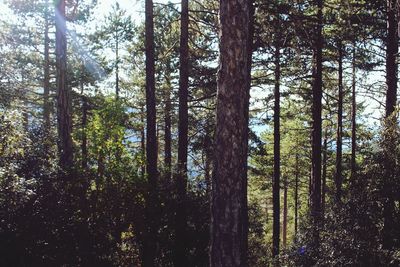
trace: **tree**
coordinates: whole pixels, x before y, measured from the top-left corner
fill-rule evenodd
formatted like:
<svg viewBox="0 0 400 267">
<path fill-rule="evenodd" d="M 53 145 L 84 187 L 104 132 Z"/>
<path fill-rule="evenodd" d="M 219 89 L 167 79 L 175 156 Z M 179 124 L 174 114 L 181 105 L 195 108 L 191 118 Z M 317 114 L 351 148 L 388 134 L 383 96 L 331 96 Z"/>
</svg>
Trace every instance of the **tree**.
<svg viewBox="0 0 400 267">
<path fill-rule="evenodd" d="M 43 68 L 44 72 L 43 83 L 43 99 L 44 97 L 43 106 L 43 111 L 44 127 L 48 132 L 50 128 L 50 111 L 51 107 L 50 100 L 50 57 L 50 49 L 49 30 L 50 26 L 49 17 L 49 9 L 48 11 L 49 4 L 48 0 L 46 0 L 45 3 L 45 14 L 44 12 L 45 20 L 44 43 L 44 61 Z"/>
<path fill-rule="evenodd" d="M 336 145 L 336 171 L 335 175 L 336 191 L 336 201 L 340 203 L 342 192 L 342 147 L 343 125 L 343 52 L 344 48 L 341 40 L 339 40 L 337 44 L 338 48 L 338 101 L 337 122 Z"/>
<path fill-rule="evenodd" d="M 398 72 L 397 60 L 398 48 L 398 24 L 396 8 L 398 8 L 395 0 L 387 0 L 386 10 L 387 28 L 385 43 L 386 43 L 386 83 L 387 87 L 386 96 L 386 112 L 385 116 L 387 125 L 391 125 L 390 120 L 394 121 L 396 117 L 394 113 L 397 103 L 397 94 Z M 386 196 L 383 204 L 383 215 L 384 219 L 383 232 L 383 247 L 386 249 L 392 249 L 394 245 L 394 232 L 396 225 L 394 217 L 395 209 L 395 202 L 393 190 L 393 171 L 395 168 L 396 162 L 389 158 L 385 164 L 386 179 L 385 179 L 383 187 L 383 194 Z"/>
<path fill-rule="evenodd" d="M 57 110 L 58 132 L 58 146 L 60 157 L 60 166 L 65 170 L 69 170 L 73 164 L 73 147 L 71 134 L 72 130 L 71 112 L 70 107 L 71 107 L 70 92 L 67 82 L 67 50 L 66 27 L 66 23 L 65 8 L 66 10 L 65 0 L 59 0 L 55 9 L 56 25 L 56 58 L 57 80 Z"/>
<path fill-rule="evenodd" d="M 231 1 L 224 0 L 220 1 L 220 63 L 218 77 L 217 112 L 217 123 L 215 137 L 215 152 L 211 204 L 211 231 L 210 266 L 247 266 L 247 234 L 248 230 L 247 203 L 247 172 L 248 130 L 248 119 L 250 76 L 250 60 L 249 56 L 251 45 L 250 40 L 251 6 L 250 1 L 240 0 Z"/>
<path fill-rule="evenodd" d="M 321 146 L 322 126 L 322 121 L 321 117 L 322 109 L 322 54 L 323 40 L 322 33 L 323 21 L 323 16 L 322 12 L 323 4 L 322 0 L 315 0 L 315 5 L 317 9 L 317 17 L 315 29 L 315 35 L 313 55 L 313 70 L 312 77 L 313 75 L 312 94 L 312 161 L 311 194 L 311 209 L 310 213 L 314 229 L 314 247 L 319 247 L 319 232 L 318 227 L 321 221 L 321 154 L 322 150 Z"/>
<path fill-rule="evenodd" d="M 397 31 L 398 27 L 397 25 L 396 8 L 396 0 L 387 0 L 386 12 L 387 20 L 386 50 L 386 83 L 387 87 L 386 100 L 386 117 L 388 117 L 392 114 L 395 109 L 397 102 L 397 83 L 398 79 L 397 70 L 397 64 L 396 59 L 398 51 L 398 35 Z"/>
<path fill-rule="evenodd" d="M 352 53 L 352 95 L 351 118 L 351 177 L 355 177 L 354 176 L 356 172 L 356 152 L 357 138 L 356 125 L 357 127 L 356 120 L 357 105 L 356 98 L 356 44 L 357 43 L 353 42 Z"/>
<path fill-rule="evenodd" d="M 157 159 L 158 155 L 156 125 L 156 107 L 155 84 L 155 70 L 154 47 L 154 33 L 153 10 L 153 0 L 146 0 L 145 5 L 145 44 L 146 66 L 146 120 L 147 124 L 146 137 L 146 171 L 148 182 L 146 201 L 146 218 L 147 226 L 143 251 L 143 266 L 155 266 L 157 234 L 158 230 L 157 219 L 157 194 L 158 180 Z"/>
<path fill-rule="evenodd" d="M 274 73 L 275 77 L 274 100 L 274 161 L 273 194 L 273 208 L 274 212 L 273 219 L 273 256 L 275 257 L 279 255 L 280 223 L 280 155 L 280 88 L 280 70 L 280 51 L 281 47 L 280 45 L 281 39 L 280 30 L 280 13 L 278 7 L 276 11 L 275 28 L 275 38 L 274 42 L 275 50 L 274 57 L 275 71 Z"/>
<path fill-rule="evenodd" d="M 179 71 L 180 75 L 179 84 L 179 109 L 178 140 L 178 165 L 176 185 L 177 187 L 176 234 L 175 266 L 186 266 L 185 260 L 186 256 L 186 244 L 185 240 L 186 220 L 186 199 L 187 177 L 188 140 L 188 96 L 189 74 L 189 44 L 188 40 L 189 36 L 189 17 L 188 0 L 182 0 L 181 5 L 181 23 L 180 46 L 180 64 Z"/>
<path fill-rule="evenodd" d="M 121 9 L 117 1 L 113 7 L 111 12 L 106 17 L 105 23 L 94 35 L 93 41 L 98 42 L 102 49 L 109 48 L 114 53 L 114 57 L 112 69 L 114 69 L 115 81 L 115 96 L 118 101 L 120 94 L 120 75 L 121 55 L 121 51 L 124 51 L 124 47 L 128 42 L 132 40 L 133 34 L 133 23 L 130 17 L 126 15 L 126 11 Z"/>
</svg>

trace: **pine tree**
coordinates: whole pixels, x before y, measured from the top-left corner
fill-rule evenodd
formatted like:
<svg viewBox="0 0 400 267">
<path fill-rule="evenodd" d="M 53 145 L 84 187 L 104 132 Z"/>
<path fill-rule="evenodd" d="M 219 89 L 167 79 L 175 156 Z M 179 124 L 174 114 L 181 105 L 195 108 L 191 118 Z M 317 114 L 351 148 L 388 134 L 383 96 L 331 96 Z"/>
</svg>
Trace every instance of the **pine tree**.
<svg viewBox="0 0 400 267">
<path fill-rule="evenodd" d="M 220 21 L 221 25 L 220 32 L 221 39 L 220 48 L 220 64 L 218 77 L 217 122 L 215 138 L 215 156 L 212 187 L 211 214 L 211 231 L 210 266 L 247 266 L 247 182 L 248 118 L 250 78 L 250 61 L 249 56 L 250 46 L 250 22 L 251 6 L 249 1 L 228 1 L 222 0 L 220 4 Z"/>
</svg>

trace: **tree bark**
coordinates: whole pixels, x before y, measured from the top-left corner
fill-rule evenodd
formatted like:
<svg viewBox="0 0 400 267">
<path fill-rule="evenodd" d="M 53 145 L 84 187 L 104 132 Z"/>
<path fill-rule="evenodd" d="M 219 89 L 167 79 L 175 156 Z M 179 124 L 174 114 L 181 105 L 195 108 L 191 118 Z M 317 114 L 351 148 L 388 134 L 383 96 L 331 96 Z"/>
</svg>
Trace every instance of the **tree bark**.
<svg viewBox="0 0 400 267">
<path fill-rule="evenodd" d="M 71 134 L 72 130 L 71 111 L 71 106 L 70 91 L 67 84 L 67 46 L 66 31 L 65 8 L 65 0 L 61 0 L 57 2 L 56 11 L 56 56 L 57 78 L 57 108 L 58 130 L 58 148 L 60 157 L 59 162 L 62 169 L 67 171 L 71 169 L 73 164 L 73 147 Z"/>
<path fill-rule="evenodd" d="M 145 44 L 146 66 L 146 121 L 147 125 L 146 136 L 146 172 L 148 181 L 148 185 L 146 197 L 146 208 L 145 213 L 147 228 L 147 232 L 145 235 L 143 253 L 143 266 L 148 267 L 155 266 L 156 251 L 157 245 L 157 238 L 158 226 L 157 219 L 159 215 L 157 202 L 158 182 L 158 173 L 157 164 L 158 150 L 156 124 L 156 106 L 155 83 L 154 34 L 153 7 L 153 0 L 145 0 Z"/>
<path fill-rule="evenodd" d="M 276 16 L 275 27 L 275 36 L 274 41 L 275 51 L 274 55 L 275 71 L 274 106 L 274 161 L 273 184 L 273 251 L 273 257 L 279 256 L 280 230 L 280 74 L 280 44 L 279 14 L 278 12 Z"/>
<path fill-rule="evenodd" d="M 338 43 L 338 53 L 339 51 L 338 60 L 338 102 L 337 121 L 336 144 L 336 169 L 335 176 L 336 192 L 335 196 L 337 204 L 341 202 L 342 189 L 342 146 L 343 124 L 343 66 L 343 46 L 341 40 Z"/>
<path fill-rule="evenodd" d="M 316 0 L 315 4 L 317 8 L 317 19 L 316 32 L 314 44 L 313 63 L 313 68 L 312 117 L 313 124 L 312 127 L 312 166 L 311 211 L 311 218 L 314 229 L 313 236 L 313 246 L 318 249 L 319 245 L 319 224 L 321 221 L 321 140 L 322 122 L 321 118 L 322 108 L 322 49 L 323 45 L 322 30 L 323 17 L 322 12 L 323 4 L 322 0 Z"/>
<path fill-rule="evenodd" d="M 181 29 L 180 38 L 180 62 L 179 97 L 179 113 L 178 136 L 178 167 L 176 184 L 177 188 L 176 222 L 176 230 L 175 251 L 174 260 L 175 266 L 187 266 L 186 259 L 186 249 L 187 245 L 186 234 L 187 220 L 186 201 L 187 179 L 187 168 L 188 146 L 188 90 L 189 68 L 189 56 L 188 33 L 189 19 L 188 0 L 181 0 Z"/>
<path fill-rule="evenodd" d="M 251 57 L 251 22 L 252 6 L 251 1 L 243 0 L 220 0 L 220 62 L 217 83 L 218 87 L 217 102 L 217 115 L 216 122 L 214 166 L 212 188 L 211 211 L 210 267 L 221 266 L 247 266 L 247 249 L 248 245 L 247 238 L 248 229 L 247 202 L 247 164 L 248 142 L 248 122 L 249 100 Z"/>
<path fill-rule="evenodd" d="M 396 0 L 387 0 L 387 26 L 386 49 L 386 82 L 387 86 L 386 103 L 386 119 L 390 119 L 396 108 L 397 100 L 397 86 L 398 78 L 397 63 L 398 43 L 396 9 Z M 384 219 L 383 232 L 383 249 L 392 249 L 394 245 L 394 232 L 396 225 L 394 218 L 395 210 L 393 187 L 393 174 L 395 163 L 392 159 L 387 159 L 384 164 L 386 173 L 383 188 L 383 196 L 386 198 L 383 205 L 383 215 Z M 391 140 L 386 140 L 386 142 L 391 142 Z M 387 124 L 392 125 L 392 122 Z"/>
</svg>

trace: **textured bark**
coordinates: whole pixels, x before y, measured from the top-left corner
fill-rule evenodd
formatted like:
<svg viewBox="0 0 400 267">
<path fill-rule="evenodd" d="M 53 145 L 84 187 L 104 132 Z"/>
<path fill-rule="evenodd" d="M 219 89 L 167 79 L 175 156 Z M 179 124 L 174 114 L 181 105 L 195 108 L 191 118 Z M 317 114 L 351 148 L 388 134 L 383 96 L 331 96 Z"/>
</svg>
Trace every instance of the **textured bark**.
<svg viewBox="0 0 400 267">
<path fill-rule="evenodd" d="M 341 40 L 338 43 L 338 53 L 339 51 L 338 60 L 338 103 L 337 120 L 336 143 L 336 170 L 335 175 L 336 193 L 335 196 L 337 204 L 341 201 L 342 187 L 342 147 L 343 125 L 343 46 Z"/>
<path fill-rule="evenodd" d="M 397 65 L 398 41 L 397 29 L 396 6 L 396 0 L 387 0 L 387 26 L 386 49 L 386 82 L 387 86 L 386 101 L 386 119 L 389 119 L 395 110 L 397 102 L 397 88 L 398 76 Z M 383 187 L 383 194 L 386 198 L 384 202 L 383 209 L 384 224 L 383 227 L 383 249 L 392 249 L 394 245 L 396 223 L 394 219 L 395 207 L 393 189 L 393 171 L 396 163 L 389 159 L 385 163 L 385 179 Z M 392 140 L 386 140 L 387 144 Z M 393 123 L 389 123 L 390 126 Z"/>
<path fill-rule="evenodd" d="M 153 9 L 153 0 L 145 0 L 145 44 L 146 66 L 146 120 L 147 124 L 146 135 L 146 171 L 148 182 L 148 189 L 145 200 L 146 204 L 146 219 L 147 231 L 145 235 L 143 253 L 143 266 L 147 267 L 151 266 L 155 266 L 156 250 L 157 246 L 158 218 L 158 207 L 157 203 L 158 181 L 157 158 L 158 154 L 156 123 L 156 107 L 155 84 L 155 72 L 154 49 L 154 32 Z"/>
<path fill-rule="evenodd" d="M 66 31 L 65 8 L 65 0 L 61 0 L 57 2 L 56 11 L 56 56 L 57 78 L 57 109 L 58 131 L 58 146 L 61 168 L 65 170 L 69 170 L 72 168 L 73 160 L 73 147 L 71 133 L 72 129 L 71 112 L 71 106 L 70 91 L 67 84 L 67 46 Z"/>
<path fill-rule="evenodd" d="M 49 37 L 49 27 L 48 0 L 45 3 L 45 18 L 44 41 L 44 65 L 43 72 L 44 70 L 43 89 L 43 113 L 44 127 L 47 133 L 50 129 L 50 112 L 51 108 L 50 101 L 50 68 L 49 45 L 50 42 Z"/>
<path fill-rule="evenodd" d="M 188 92 L 189 62 L 188 29 L 189 21 L 188 0 L 181 0 L 181 18 L 180 49 L 180 62 L 179 97 L 179 113 L 178 136 L 178 167 L 176 183 L 177 189 L 176 222 L 175 227 L 176 236 L 175 245 L 174 262 L 175 266 L 181 267 L 187 266 L 186 259 L 186 249 L 187 245 L 186 236 L 187 219 L 186 202 L 187 174 L 188 141 Z"/>
<path fill-rule="evenodd" d="M 312 170 L 311 193 L 311 216 L 313 227 L 314 225 L 313 242 L 315 247 L 319 247 L 319 224 L 321 221 L 321 136 L 322 122 L 321 118 L 322 106 L 322 49 L 323 45 L 322 32 L 322 11 L 323 5 L 322 0 L 316 0 L 315 4 L 318 10 L 317 13 L 317 21 L 314 45 L 313 62 L 313 66 L 312 109 Z"/>
<path fill-rule="evenodd" d="M 351 177 L 353 178 L 356 172 L 356 120 L 356 110 L 357 106 L 356 97 L 356 61 L 355 63 L 356 57 L 356 45 L 354 41 L 353 45 L 352 58 L 352 103 L 351 124 Z"/>
<path fill-rule="evenodd" d="M 280 231 L 280 75 L 281 77 L 280 68 L 280 44 L 279 14 L 277 14 L 275 24 L 275 38 L 274 42 L 275 50 L 274 56 L 275 66 L 275 71 L 274 106 L 274 161 L 273 184 L 273 247 L 272 251 L 274 257 L 279 255 Z"/>
<path fill-rule="evenodd" d="M 251 2 L 246 0 L 220 0 L 220 62 L 218 76 L 217 112 L 215 140 L 215 152 L 212 188 L 211 211 L 211 229 L 210 266 L 247 266 L 247 235 L 248 231 L 247 200 L 247 163 L 248 141 L 248 120 L 251 56 Z"/>
</svg>

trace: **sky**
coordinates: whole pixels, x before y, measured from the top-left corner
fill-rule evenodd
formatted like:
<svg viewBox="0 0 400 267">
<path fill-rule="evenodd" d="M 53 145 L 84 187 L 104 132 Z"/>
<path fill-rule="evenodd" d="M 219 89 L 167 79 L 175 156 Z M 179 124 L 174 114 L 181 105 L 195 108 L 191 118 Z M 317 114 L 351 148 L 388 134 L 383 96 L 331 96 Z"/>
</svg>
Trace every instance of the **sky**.
<svg viewBox="0 0 400 267">
<path fill-rule="evenodd" d="M 144 6 L 143 1 L 137 0 L 116 0 L 112 1 L 108 0 L 98 0 L 98 4 L 96 10 L 96 14 L 101 14 L 101 16 L 105 16 L 106 15 L 111 11 L 112 7 L 112 5 L 118 2 L 121 8 L 122 9 L 126 9 L 127 13 L 131 15 L 133 20 L 139 22 L 142 18 L 142 14 L 144 10 Z"/>
<path fill-rule="evenodd" d="M 98 0 L 98 3 L 96 11 L 98 12 L 97 14 L 105 15 L 108 14 L 111 9 L 112 5 L 118 2 L 121 8 L 126 10 L 128 14 L 130 14 L 135 22 L 138 22 L 144 18 L 144 1 L 142 0 L 113 0 L 115 1 L 109 0 Z M 169 2 L 175 3 L 177 4 L 177 8 L 179 8 L 179 5 L 180 1 L 156 0 L 158 1 L 153 1 L 155 5 L 159 3 L 165 4 Z"/>
<path fill-rule="evenodd" d="M 101 20 L 105 16 L 112 10 L 112 5 L 118 2 L 120 6 L 120 8 L 126 10 L 127 14 L 131 15 L 131 16 L 135 23 L 140 23 L 144 18 L 144 0 L 98 0 L 98 3 L 94 11 L 94 13 L 98 19 L 97 21 Z M 382 107 L 380 110 L 376 102 L 360 94 L 358 97 L 358 100 L 367 102 L 367 108 L 365 113 L 371 113 L 370 117 L 366 119 L 372 124 L 376 123 L 378 118 L 382 117 Z M 5 3 L 5 0 L 0 0 L 0 15 L 2 19 L 7 18 L 8 22 L 13 19 L 8 8 Z M 369 74 L 367 80 L 372 81 L 370 80 L 379 81 L 384 81 L 383 73 L 375 72 Z M 154 4 L 160 3 L 164 4 L 168 2 L 175 3 L 177 8 L 180 9 L 180 0 L 155 0 Z M 253 99 L 258 98 L 263 98 L 266 91 L 260 92 L 261 91 L 256 89 L 252 91 L 252 95 Z"/>
</svg>

